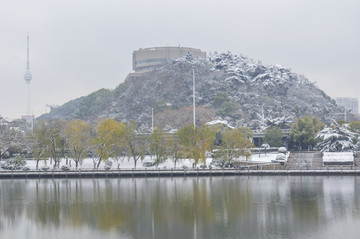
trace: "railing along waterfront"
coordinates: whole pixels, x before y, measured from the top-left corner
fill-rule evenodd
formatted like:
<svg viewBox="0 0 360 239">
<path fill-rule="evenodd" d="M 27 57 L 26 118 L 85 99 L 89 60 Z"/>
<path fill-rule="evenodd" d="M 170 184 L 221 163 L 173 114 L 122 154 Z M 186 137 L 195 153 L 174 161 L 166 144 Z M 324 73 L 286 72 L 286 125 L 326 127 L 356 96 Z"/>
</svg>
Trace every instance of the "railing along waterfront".
<svg viewBox="0 0 360 239">
<path fill-rule="evenodd" d="M 208 168 L 204 169 L 200 168 L 190 169 L 130 169 L 114 169 L 108 170 L 86 169 L 82 169 L 66 171 L 58 170 L 50 170 L 46 171 L 36 170 L 25 171 L 17 170 L 0 170 L 0 179 L 11 178 L 34 178 L 95 178 L 115 178 L 156 177 L 190 177 L 213 176 L 233 176 L 256 175 L 315 175 L 360 175 L 360 167 L 326 167 L 306 169 L 307 168 L 290 169 L 275 167 L 271 168 L 257 167 L 248 167 L 246 168 L 222 168 L 210 169 Z"/>
</svg>

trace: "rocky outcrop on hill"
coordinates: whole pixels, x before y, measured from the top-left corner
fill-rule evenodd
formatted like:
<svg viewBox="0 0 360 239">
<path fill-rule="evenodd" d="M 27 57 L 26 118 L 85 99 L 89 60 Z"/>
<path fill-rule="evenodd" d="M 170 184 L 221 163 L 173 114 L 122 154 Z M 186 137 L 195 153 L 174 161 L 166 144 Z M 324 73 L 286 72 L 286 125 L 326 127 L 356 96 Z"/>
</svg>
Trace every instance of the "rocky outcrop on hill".
<svg viewBox="0 0 360 239">
<path fill-rule="evenodd" d="M 45 118 L 68 119 L 78 118 L 95 123 L 102 119 L 111 117 L 124 122 L 133 120 L 143 127 L 151 127 L 151 109 L 154 108 L 155 120 L 155 125 L 160 124 L 164 127 L 177 127 L 192 122 L 191 111 L 183 109 L 192 105 L 192 69 L 195 69 L 196 89 L 196 104 L 199 108 L 199 118 L 209 117 L 209 121 L 215 118 L 226 119 L 232 126 L 245 126 L 255 128 L 262 128 L 272 124 L 281 124 L 285 127 L 299 116 L 315 116 L 327 123 L 339 109 L 334 101 L 315 85 L 306 78 L 293 72 L 289 69 L 281 66 L 267 65 L 249 58 L 228 53 L 212 53 L 208 60 L 193 58 L 189 55 L 172 61 L 158 70 L 141 74 L 136 74 L 113 90 L 102 89 L 87 96 L 76 99 L 65 104 L 40 117 Z M 172 124 L 174 117 L 179 120 Z"/>
</svg>

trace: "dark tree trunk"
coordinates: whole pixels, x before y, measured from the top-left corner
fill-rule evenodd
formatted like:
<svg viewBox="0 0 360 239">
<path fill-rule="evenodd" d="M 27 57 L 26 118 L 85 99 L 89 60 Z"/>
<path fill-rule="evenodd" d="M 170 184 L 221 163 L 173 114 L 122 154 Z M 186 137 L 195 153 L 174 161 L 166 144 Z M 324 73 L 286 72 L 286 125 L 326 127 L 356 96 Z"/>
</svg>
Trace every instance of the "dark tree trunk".
<svg viewBox="0 0 360 239">
<path fill-rule="evenodd" d="M 98 169 L 102 160 L 100 158 L 97 164 L 97 169 Z"/>
</svg>

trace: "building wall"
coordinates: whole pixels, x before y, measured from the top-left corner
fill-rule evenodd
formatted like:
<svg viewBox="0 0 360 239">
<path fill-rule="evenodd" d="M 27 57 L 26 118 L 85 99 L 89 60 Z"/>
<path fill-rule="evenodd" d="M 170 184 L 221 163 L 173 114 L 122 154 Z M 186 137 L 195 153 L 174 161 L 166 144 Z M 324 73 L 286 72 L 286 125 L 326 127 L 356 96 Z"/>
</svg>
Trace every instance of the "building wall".
<svg viewBox="0 0 360 239">
<path fill-rule="evenodd" d="M 190 53 L 195 57 L 199 57 L 205 59 L 206 57 L 206 52 L 204 52 L 199 49 L 190 48 L 186 47 L 155 47 L 151 48 L 147 48 L 138 50 L 133 52 L 133 70 L 136 72 L 144 72 L 152 70 L 158 67 L 163 65 L 170 60 L 182 57 Z"/>
<path fill-rule="evenodd" d="M 335 99 L 337 104 L 340 106 L 345 107 L 351 113 L 355 115 L 358 115 L 358 99 L 356 98 L 344 97 L 340 97 Z"/>
</svg>

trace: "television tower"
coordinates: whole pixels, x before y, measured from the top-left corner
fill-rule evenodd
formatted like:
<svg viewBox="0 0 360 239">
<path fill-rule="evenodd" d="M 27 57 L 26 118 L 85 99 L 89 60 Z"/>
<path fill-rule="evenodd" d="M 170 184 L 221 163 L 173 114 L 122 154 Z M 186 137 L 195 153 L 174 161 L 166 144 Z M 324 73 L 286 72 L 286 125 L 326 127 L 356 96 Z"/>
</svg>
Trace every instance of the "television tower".
<svg viewBox="0 0 360 239">
<path fill-rule="evenodd" d="M 27 35 L 27 55 L 26 70 L 24 75 L 24 79 L 27 85 L 27 104 L 26 115 L 29 116 L 30 116 L 30 82 L 32 79 L 32 75 L 30 71 L 29 54 L 29 32 Z"/>
</svg>

